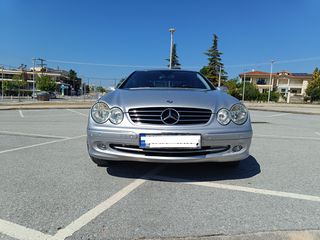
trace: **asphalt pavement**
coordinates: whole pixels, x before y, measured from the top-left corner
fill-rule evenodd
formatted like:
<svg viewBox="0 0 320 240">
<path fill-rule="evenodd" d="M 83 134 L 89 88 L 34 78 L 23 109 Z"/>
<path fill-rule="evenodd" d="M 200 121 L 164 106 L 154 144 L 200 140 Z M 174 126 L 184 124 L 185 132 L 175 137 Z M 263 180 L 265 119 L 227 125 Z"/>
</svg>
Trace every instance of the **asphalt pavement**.
<svg viewBox="0 0 320 240">
<path fill-rule="evenodd" d="M 0 112 L 0 239 L 42 240 L 83 239 L 184 239 L 320 239 L 320 116 L 262 111 L 251 111 L 254 133 L 251 149 L 251 156 L 240 164 L 238 168 L 231 168 L 221 164 L 206 163 L 198 164 L 162 164 L 126 163 L 107 168 L 96 167 L 88 157 L 86 147 L 86 126 L 88 109 L 52 109 L 48 110 L 4 110 Z"/>
</svg>

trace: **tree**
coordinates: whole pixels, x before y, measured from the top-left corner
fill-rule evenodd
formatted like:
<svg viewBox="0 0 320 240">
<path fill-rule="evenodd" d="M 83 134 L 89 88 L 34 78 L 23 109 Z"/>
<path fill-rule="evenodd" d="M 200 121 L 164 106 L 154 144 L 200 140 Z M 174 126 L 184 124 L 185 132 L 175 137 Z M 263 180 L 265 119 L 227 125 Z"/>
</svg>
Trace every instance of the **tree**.
<svg viewBox="0 0 320 240">
<path fill-rule="evenodd" d="M 105 88 L 101 86 L 97 86 L 96 89 L 96 91 L 102 93 L 106 92 L 106 89 Z"/>
<path fill-rule="evenodd" d="M 36 86 L 39 90 L 44 91 L 55 91 L 56 89 L 56 82 L 49 77 L 51 76 L 42 75 L 41 76 L 37 76 L 36 82 Z"/>
<path fill-rule="evenodd" d="M 231 79 L 227 81 L 225 81 L 223 85 L 228 88 L 228 94 L 230 94 L 230 95 L 239 99 L 241 98 L 241 92 L 240 94 L 239 84 L 237 82 L 239 81 L 236 79 Z"/>
<path fill-rule="evenodd" d="M 320 100 L 320 98 L 317 97 L 318 95 L 319 90 L 316 89 L 320 89 L 320 70 L 317 68 L 316 67 L 313 73 L 312 79 L 308 84 L 306 91 L 306 94 L 311 97 L 311 101 L 318 100 Z"/>
<path fill-rule="evenodd" d="M 319 101 L 320 99 L 320 87 L 316 87 L 318 88 L 314 88 L 311 93 L 311 102 L 315 101 Z"/>
<path fill-rule="evenodd" d="M 177 44 L 173 44 L 172 51 L 172 69 L 181 69 L 181 64 L 179 62 L 179 57 L 177 56 L 176 45 Z M 170 58 L 165 60 L 169 61 L 168 67 L 170 67 Z"/>
<path fill-rule="evenodd" d="M 21 88 L 22 88 L 26 85 L 26 81 L 24 79 L 24 75 L 22 74 L 17 74 L 19 75 L 14 75 L 12 79 L 11 87 L 15 90 L 18 90 L 19 102 L 20 100 L 20 96 Z"/>
<path fill-rule="evenodd" d="M 81 78 L 78 78 L 77 73 L 75 70 L 71 69 L 70 68 L 68 75 L 70 83 L 72 83 L 72 86 L 74 90 L 78 91 L 81 87 Z"/>
<path fill-rule="evenodd" d="M 3 83 L 4 91 L 7 93 L 5 94 L 12 95 L 15 90 L 16 90 L 16 86 L 14 81 L 4 81 Z"/>
<path fill-rule="evenodd" d="M 207 52 L 203 53 L 208 56 L 208 65 L 203 67 L 200 71 L 203 75 L 204 75 L 215 85 L 218 83 L 220 71 L 221 71 L 221 79 L 226 79 L 226 75 L 227 73 L 224 69 L 224 65 L 221 61 L 221 56 L 223 53 L 218 51 L 218 37 L 215 33 L 213 36 L 213 42 L 211 47 Z"/>
</svg>

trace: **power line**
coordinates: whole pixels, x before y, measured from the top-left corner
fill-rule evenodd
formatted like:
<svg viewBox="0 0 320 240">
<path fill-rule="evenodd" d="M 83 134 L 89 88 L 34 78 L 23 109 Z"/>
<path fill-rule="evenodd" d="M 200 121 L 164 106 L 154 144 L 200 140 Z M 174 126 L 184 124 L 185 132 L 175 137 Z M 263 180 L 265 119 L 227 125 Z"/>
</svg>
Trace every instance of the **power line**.
<svg viewBox="0 0 320 240">
<path fill-rule="evenodd" d="M 276 61 L 276 63 L 287 63 L 302 62 L 309 61 L 320 60 L 320 57 L 312 57 L 308 58 L 303 58 L 293 59 Z"/>
<path fill-rule="evenodd" d="M 106 77 L 108 78 L 103 77 L 89 76 L 85 75 L 81 75 L 78 77 L 85 78 L 96 79 L 100 80 L 98 79 L 103 80 L 107 80 L 109 81 L 121 79 L 123 77 Z"/>
<path fill-rule="evenodd" d="M 61 63 L 68 64 L 86 65 L 91 66 L 113 67 L 132 68 L 165 68 L 165 66 L 145 65 L 139 65 L 119 64 L 107 64 L 103 63 L 83 62 L 75 61 L 55 60 L 47 60 L 47 62 Z M 270 62 L 262 62 L 258 63 L 249 63 L 241 64 L 225 65 L 225 67 L 230 68 L 256 67 L 265 66 L 271 65 L 270 64 Z M 320 57 L 311 57 L 307 58 L 300 58 L 284 60 L 278 60 L 275 62 L 276 64 L 283 63 L 287 63 L 304 62 L 309 61 L 320 60 Z M 184 66 L 185 69 L 198 69 L 202 68 L 202 66 Z"/>
<path fill-rule="evenodd" d="M 160 66 L 136 65 L 130 65 L 112 64 L 96 63 L 88 62 L 84 62 L 72 61 L 54 60 L 47 60 L 47 62 L 62 63 L 70 64 L 85 65 L 96 66 L 113 67 L 119 67 L 136 68 L 163 68 L 166 66 Z"/>
</svg>

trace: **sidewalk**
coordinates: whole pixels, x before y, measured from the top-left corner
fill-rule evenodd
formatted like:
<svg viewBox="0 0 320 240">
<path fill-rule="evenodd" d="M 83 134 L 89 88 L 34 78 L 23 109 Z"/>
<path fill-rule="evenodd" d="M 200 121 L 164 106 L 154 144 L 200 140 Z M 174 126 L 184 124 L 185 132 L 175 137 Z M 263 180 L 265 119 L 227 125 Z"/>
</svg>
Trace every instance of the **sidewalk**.
<svg viewBox="0 0 320 240">
<path fill-rule="evenodd" d="M 96 100 L 87 100 L 83 101 L 52 101 L 46 102 L 48 101 L 27 102 L 21 102 L 7 103 L 9 102 L 4 103 L 0 103 L 0 110 L 18 110 L 25 109 L 23 110 L 32 109 L 62 109 L 69 108 L 74 109 L 85 108 L 89 108 L 93 105 Z"/>
<path fill-rule="evenodd" d="M 296 104 L 276 103 L 264 103 L 248 102 L 244 102 L 244 103 L 248 108 L 249 110 L 270 111 L 276 112 L 293 113 L 305 114 L 320 115 L 320 104 Z"/>
</svg>

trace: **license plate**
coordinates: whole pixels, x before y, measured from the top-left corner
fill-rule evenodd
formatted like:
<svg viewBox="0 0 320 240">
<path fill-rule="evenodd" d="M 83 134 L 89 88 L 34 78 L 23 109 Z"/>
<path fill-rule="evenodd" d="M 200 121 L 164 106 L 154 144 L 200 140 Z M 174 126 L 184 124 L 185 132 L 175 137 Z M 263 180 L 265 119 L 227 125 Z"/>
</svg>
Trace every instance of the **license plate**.
<svg viewBox="0 0 320 240">
<path fill-rule="evenodd" d="M 140 134 L 139 144 L 140 148 L 177 148 L 192 149 L 196 149 L 201 148 L 201 135 L 160 135 L 144 134 Z"/>
</svg>

